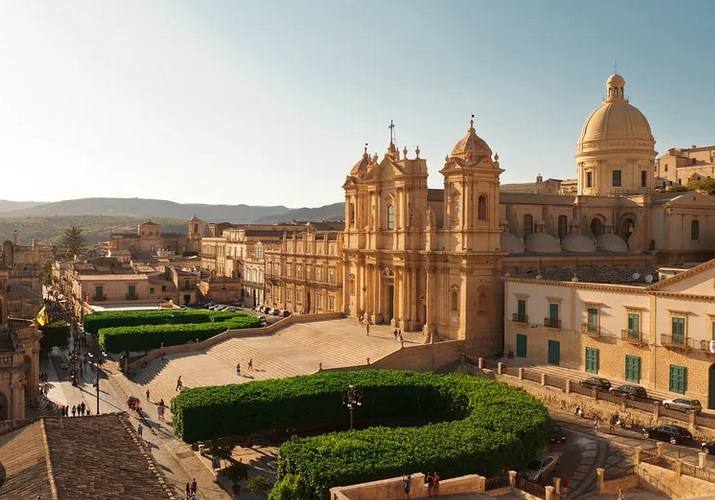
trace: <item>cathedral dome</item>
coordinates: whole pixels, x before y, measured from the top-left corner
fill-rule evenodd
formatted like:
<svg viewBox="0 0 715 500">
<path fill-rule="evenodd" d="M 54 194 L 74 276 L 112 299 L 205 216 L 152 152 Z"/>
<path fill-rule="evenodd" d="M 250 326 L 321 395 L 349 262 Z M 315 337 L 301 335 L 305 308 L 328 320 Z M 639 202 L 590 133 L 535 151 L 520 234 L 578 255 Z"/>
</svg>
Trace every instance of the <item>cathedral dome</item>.
<svg viewBox="0 0 715 500">
<path fill-rule="evenodd" d="M 627 242 L 622 238 L 616 234 L 607 232 L 597 236 L 597 250 L 602 252 L 625 253 L 629 251 Z"/>
<path fill-rule="evenodd" d="M 540 253 L 561 253 L 561 246 L 558 238 L 544 232 L 531 233 L 526 239 L 525 246 L 527 252 Z"/>
<path fill-rule="evenodd" d="M 569 233 L 571 234 L 564 235 L 561 240 L 561 245 L 564 251 L 582 253 L 592 253 L 596 251 L 596 246 L 594 241 L 585 234 L 577 233 Z"/>
<path fill-rule="evenodd" d="M 362 156 L 358 162 L 353 166 L 350 172 L 350 176 L 360 177 L 364 176 L 367 171 L 371 159 L 367 152 L 367 143 L 364 148 L 364 152 Z"/>
<path fill-rule="evenodd" d="M 519 254 L 524 253 L 525 249 L 524 244 L 521 239 L 517 236 L 511 233 L 507 232 L 502 232 L 500 235 L 500 249 L 504 252 L 511 254 Z"/>
<path fill-rule="evenodd" d="M 465 160 L 472 161 L 484 156 L 491 158 L 492 152 L 486 142 L 477 135 L 473 125 L 474 125 L 474 119 L 472 119 L 466 136 L 459 141 L 454 147 L 451 153 L 452 157 L 460 158 Z"/>
<path fill-rule="evenodd" d="M 592 113 L 585 122 L 577 146 L 577 155 L 617 150 L 636 150 L 648 152 L 653 152 L 655 141 L 652 135 L 650 126 L 644 115 L 635 107 L 630 104 L 624 93 L 625 81 L 622 76 L 615 74 L 606 81 L 607 91 L 607 97 L 599 108 Z"/>
</svg>

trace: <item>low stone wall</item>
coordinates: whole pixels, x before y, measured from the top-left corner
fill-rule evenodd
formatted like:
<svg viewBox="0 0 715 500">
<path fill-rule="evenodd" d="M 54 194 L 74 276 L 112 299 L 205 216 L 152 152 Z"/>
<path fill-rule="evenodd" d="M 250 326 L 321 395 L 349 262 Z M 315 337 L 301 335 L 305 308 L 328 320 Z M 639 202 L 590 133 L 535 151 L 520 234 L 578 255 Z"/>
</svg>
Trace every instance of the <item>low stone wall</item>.
<svg viewBox="0 0 715 500">
<path fill-rule="evenodd" d="M 13 420 L 0 420 L 0 435 L 5 434 L 30 424 L 36 421 L 36 419 L 15 419 Z"/>
<path fill-rule="evenodd" d="M 385 356 L 371 363 L 371 367 L 377 369 L 394 369 L 418 371 L 418 372 L 433 371 L 439 367 L 460 359 L 461 354 L 464 349 L 464 340 L 451 340 L 438 342 L 431 344 L 417 345 L 406 347 Z"/>
<path fill-rule="evenodd" d="M 348 486 L 330 488 L 330 500 L 393 500 L 405 498 L 404 485 L 401 477 L 382 480 Z M 469 493 L 484 493 L 486 481 L 484 477 L 476 475 L 467 475 L 459 477 L 440 481 L 439 495 L 447 495 Z M 425 498 L 429 497 L 428 487 L 424 482 L 424 474 L 417 473 L 412 475 L 412 485 L 409 497 L 413 499 Z"/>
<path fill-rule="evenodd" d="M 674 499 L 683 498 L 715 498 L 715 484 L 704 481 L 685 475 L 681 475 L 674 471 L 646 463 L 642 463 L 638 465 L 638 473 L 647 490 L 658 490 L 665 493 Z"/>
<path fill-rule="evenodd" d="M 268 326 L 259 328 L 237 329 L 230 329 L 209 338 L 204 341 L 172 346 L 166 346 L 152 351 L 132 362 L 128 366 L 129 370 L 135 370 L 143 367 L 148 362 L 158 358 L 165 354 L 183 353 L 196 351 L 205 349 L 231 338 L 239 338 L 270 335 L 282 329 L 294 324 L 328 320 L 341 319 L 345 317 L 343 313 L 322 313 L 320 314 L 294 314 Z"/>
</svg>

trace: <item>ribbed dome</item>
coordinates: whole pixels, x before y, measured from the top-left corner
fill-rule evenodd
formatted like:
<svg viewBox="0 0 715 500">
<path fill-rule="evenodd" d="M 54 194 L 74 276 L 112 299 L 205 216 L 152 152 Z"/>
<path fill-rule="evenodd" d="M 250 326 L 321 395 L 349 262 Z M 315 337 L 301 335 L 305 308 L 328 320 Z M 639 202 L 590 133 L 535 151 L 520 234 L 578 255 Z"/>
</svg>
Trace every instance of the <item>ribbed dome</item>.
<svg viewBox="0 0 715 500">
<path fill-rule="evenodd" d="M 607 252 L 624 253 L 629 251 L 627 242 L 619 236 L 613 233 L 604 233 L 597 236 L 597 251 Z"/>
<path fill-rule="evenodd" d="M 486 156 L 491 158 L 492 152 L 486 142 L 477 135 L 473 126 L 474 120 L 472 119 L 466 136 L 459 141 L 454 147 L 451 153 L 451 156 L 468 160 L 473 160 L 480 156 Z"/>
<path fill-rule="evenodd" d="M 545 232 L 531 233 L 527 238 L 525 244 L 526 251 L 537 253 L 561 253 L 561 247 L 559 239 Z"/>
<path fill-rule="evenodd" d="M 614 74 L 607 80 L 607 99 L 586 120 L 577 144 L 577 153 L 590 153 L 609 150 L 632 150 L 653 151 L 655 143 L 648 121 L 640 111 L 629 103 L 624 94 L 625 81 L 619 74 Z"/>
<path fill-rule="evenodd" d="M 365 174 L 368 166 L 370 162 L 370 157 L 367 152 L 367 144 L 364 148 L 364 153 L 360 160 L 353 166 L 349 175 L 359 177 Z"/>
<path fill-rule="evenodd" d="M 569 233 L 571 234 L 564 235 L 561 240 L 561 245 L 564 251 L 570 252 L 587 253 L 592 253 L 596 251 L 596 246 L 594 241 L 585 234 L 577 233 Z"/>
<path fill-rule="evenodd" d="M 521 239 L 515 235 L 511 233 L 505 232 L 500 233 L 500 250 L 509 254 L 517 254 L 524 253 L 525 249 L 524 245 Z"/>
</svg>

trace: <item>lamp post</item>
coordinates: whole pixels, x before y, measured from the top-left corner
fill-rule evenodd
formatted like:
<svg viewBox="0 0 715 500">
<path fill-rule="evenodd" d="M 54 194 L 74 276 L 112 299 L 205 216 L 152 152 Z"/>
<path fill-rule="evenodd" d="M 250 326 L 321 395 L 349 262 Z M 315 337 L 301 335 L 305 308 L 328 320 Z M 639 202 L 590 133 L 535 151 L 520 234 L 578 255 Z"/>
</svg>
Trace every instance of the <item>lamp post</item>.
<svg viewBox="0 0 715 500">
<path fill-rule="evenodd" d="M 356 388 L 353 384 L 349 384 L 348 389 L 343 398 L 343 403 L 348 409 L 350 413 L 350 429 L 353 430 L 353 412 L 354 408 L 362 405 L 361 398 L 362 400 L 362 394 L 360 390 Z"/>
</svg>

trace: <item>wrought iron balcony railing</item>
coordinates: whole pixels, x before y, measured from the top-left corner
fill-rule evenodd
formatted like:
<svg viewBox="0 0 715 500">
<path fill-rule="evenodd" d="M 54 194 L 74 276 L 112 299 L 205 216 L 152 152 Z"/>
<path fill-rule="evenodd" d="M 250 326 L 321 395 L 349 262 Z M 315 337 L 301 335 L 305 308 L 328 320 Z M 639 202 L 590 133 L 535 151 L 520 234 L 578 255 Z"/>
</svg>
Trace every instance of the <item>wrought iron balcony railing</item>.
<svg viewBox="0 0 715 500">
<path fill-rule="evenodd" d="M 552 318 L 544 318 L 544 326 L 549 328 L 560 329 L 561 327 L 561 320 Z"/>
<path fill-rule="evenodd" d="M 601 329 L 600 326 L 587 323 L 583 323 L 581 329 L 581 333 L 584 334 L 594 337 L 599 337 L 601 333 Z"/>
<path fill-rule="evenodd" d="M 621 339 L 624 341 L 635 344 L 642 344 L 646 342 L 643 332 L 637 330 L 623 329 L 621 332 Z"/>
<path fill-rule="evenodd" d="M 523 314 L 521 315 L 517 313 L 513 313 L 512 316 L 512 321 L 516 323 L 528 324 L 528 315 Z"/>
</svg>

